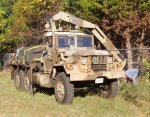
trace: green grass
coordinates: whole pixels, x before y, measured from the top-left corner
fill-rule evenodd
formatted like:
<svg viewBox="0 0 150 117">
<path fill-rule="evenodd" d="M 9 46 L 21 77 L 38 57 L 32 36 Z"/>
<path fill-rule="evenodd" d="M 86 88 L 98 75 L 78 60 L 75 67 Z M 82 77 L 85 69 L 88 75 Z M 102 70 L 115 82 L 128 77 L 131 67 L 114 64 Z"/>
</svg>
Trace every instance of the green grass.
<svg viewBox="0 0 150 117">
<path fill-rule="evenodd" d="M 142 106 L 136 105 L 133 100 L 126 99 L 127 95 L 125 95 L 127 91 L 126 90 L 122 90 L 118 96 L 115 99 L 111 100 L 107 100 L 102 98 L 98 96 L 94 96 L 78 97 L 80 96 L 75 97 L 73 103 L 70 105 L 64 105 L 58 104 L 55 100 L 55 99 L 54 95 L 52 95 L 41 93 L 37 93 L 33 96 L 31 96 L 26 93 L 18 91 L 15 89 L 14 82 L 10 80 L 10 77 L 8 72 L 0 72 L 0 117 L 147 117 L 150 109 L 149 106 L 144 103 Z M 148 110 L 145 110 L 144 105 L 145 104 L 147 108 L 146 109 Z"/>
</svg>

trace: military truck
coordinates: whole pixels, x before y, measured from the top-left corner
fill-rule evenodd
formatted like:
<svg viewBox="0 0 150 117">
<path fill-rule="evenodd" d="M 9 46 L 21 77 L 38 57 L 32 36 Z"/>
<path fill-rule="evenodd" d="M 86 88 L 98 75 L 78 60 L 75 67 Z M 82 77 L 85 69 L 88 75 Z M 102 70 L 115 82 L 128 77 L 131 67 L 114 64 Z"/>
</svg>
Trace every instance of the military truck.
<svg viewBox="0 0 150 117">
<path fill-rule="evenodd" d="M 121 55 L 117 49 L 107 37 L 101 30 L 98 26 L 87 21 L 78 18 L 72 15 L 60 11 L 52 16 L 48 17 L 46 20 L 45 31 L 43 35 L 43 44 L 36 46 L 27 47 L 23 47 L 18 49 L 16 55 L 11 62 L 11 78 L 14 80 L 16 88 L 33 94 L 37 86 L 49 88 L 53 88 L 54 89 L 56 101 L 62 104 L 68 104 L 72 103 L 75 89 L 89 89 L 97 94 L 101 95 L 107 98 L 112 98 L 117 95 L 118 87 L 118 79 L 124 77 L 125 72 L 123 69 L 126 63 L 126 61 Z M 105 50 L 96 49 L 96 45 L 99 41 L 104 48 L 105 46 Z"/>
</svg>

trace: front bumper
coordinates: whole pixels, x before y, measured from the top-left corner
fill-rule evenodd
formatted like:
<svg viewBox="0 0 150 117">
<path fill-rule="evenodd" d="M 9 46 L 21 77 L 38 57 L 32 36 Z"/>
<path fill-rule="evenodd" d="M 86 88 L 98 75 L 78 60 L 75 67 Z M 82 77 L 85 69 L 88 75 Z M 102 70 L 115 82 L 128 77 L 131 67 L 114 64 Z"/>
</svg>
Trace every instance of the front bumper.
<svg viewBox="0 0 150 117">
<path fill-rule="evenodd" d="M 72 73 L 71 75 L 70 73 L 70 81 L 82 81 L 97 80 L 95 79 L 99 77 L 100 78 L 115 79 L 121 78 L 125 77 L 125 70 L 118 70 L 116 71 L 100 71 L 96 72 L 84 73 L 82 72 L 81 74 L 81 72 L 76 74 Z"/>
<path fill-rule="evenodd" d="M 105 77 L 109 79 L 123 78 L 125 77 L 125 70 L 119 70 L 117 71 L 105 71 L 98 73 L 100 76 Z"/>
</svg>

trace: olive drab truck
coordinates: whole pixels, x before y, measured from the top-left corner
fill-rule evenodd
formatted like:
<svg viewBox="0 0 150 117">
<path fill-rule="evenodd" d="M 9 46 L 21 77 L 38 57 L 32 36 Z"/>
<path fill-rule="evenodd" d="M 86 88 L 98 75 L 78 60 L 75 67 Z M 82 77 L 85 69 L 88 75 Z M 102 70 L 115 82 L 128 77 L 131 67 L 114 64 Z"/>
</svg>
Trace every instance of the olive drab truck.
<svg viewBox="0 0 150 117">
<path fill-rule="evenodd" d="M 52 88 L 54 89 L 56 101 L 63 104 L 69 104 L 73 102 L 74 93 L 76 89 L 89 89 L 97 94 L 107 98 L 112 98 L 117 95 L 118 87 L 118 79 L 124 77 L 125 73 L 123 69 L 126 64 L 126 60 L 122 57 L 120 53 L 117 49 L 102 31 L 98 26 L 87 21 L 78 18 L 74 16 L 60 11 L 54 15 L 47 18 L 46 19 L 45 31 L 43 35 L 43 44 L 36 46 L 18 48 L 15 57 L 11 61 L 11 78 L 14 80 L 16 88 L 19 90 L 23 90 L 32 94 L 33 94 L 37 86 L 41 87 Z M 99 42 L 106 49 L 104 50 L 96 49 L 95 45 Z"/>
</svg>

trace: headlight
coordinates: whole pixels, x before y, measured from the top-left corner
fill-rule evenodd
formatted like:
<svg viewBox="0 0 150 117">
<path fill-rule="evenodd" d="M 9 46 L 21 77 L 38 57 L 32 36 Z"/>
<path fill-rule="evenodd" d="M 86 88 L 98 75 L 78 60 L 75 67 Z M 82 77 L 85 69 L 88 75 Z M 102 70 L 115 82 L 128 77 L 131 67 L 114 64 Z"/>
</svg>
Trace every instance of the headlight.
<svg viewBox="0 0 150 117">
<path fill-rule="evenodd" d="M 71 70 L 73 70 L 73 65 L 71 64 L 66 64 L 65 67 L 66 65 L 66 69 Z"/>
<path fill-rule="evenodd" d="M 85 64 L 83 65 L 87 64 L 87 57 L 82 57 L 82 61 L 81 59 L 82 63 L 83 64 Z"/>
<path fill-rule="evenodd" d="M 113 58 L 112 57 L 108 57 L 107 62 L 110 64 L 114 63 L 113 62 Z"/>
</svg>

